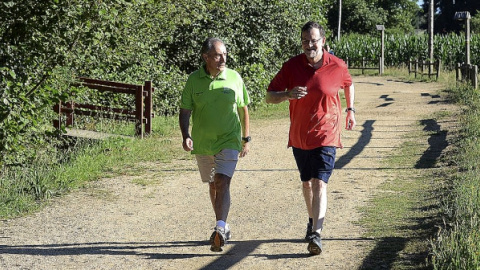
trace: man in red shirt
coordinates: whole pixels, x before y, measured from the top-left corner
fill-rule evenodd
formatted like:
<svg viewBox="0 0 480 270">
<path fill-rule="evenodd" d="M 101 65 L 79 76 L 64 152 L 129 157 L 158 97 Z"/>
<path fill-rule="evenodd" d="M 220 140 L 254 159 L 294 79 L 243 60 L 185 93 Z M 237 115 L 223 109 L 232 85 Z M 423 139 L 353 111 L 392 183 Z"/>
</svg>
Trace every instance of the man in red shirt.
<svg viewBox="0 0 480 270">
<path fill-rule="evenodd" d="M 296 56 L 284 63 L 281 69 L 272 80 L 267 90 L 266 102 L 274 104 L 289 100 L 290 124 L 288 147 L 292 147 L 303 186 L 303 192 L 309 217 L 306 239 L 309 243 L 308 250 L 311 254 L 317 255 L 322 252 L 320 234 L 322 229 L 327 207 L 327 184 L 334 168 L 336 148 L 342 146 L 340 139 L 340 131 L 341 103 L 339 93 L 340 88 L 344 90 L 347 105 L 346 130 L 352 130 L 356 124 L 354 113 L 354 89 L 351 77 L 344 61 L 327 52 L 323 48 L 325 44 L 325 32 L 322 26 L 315 22 L 308 22 L 302 27 L 301 38 L 303 53 Z"/>
</svg>

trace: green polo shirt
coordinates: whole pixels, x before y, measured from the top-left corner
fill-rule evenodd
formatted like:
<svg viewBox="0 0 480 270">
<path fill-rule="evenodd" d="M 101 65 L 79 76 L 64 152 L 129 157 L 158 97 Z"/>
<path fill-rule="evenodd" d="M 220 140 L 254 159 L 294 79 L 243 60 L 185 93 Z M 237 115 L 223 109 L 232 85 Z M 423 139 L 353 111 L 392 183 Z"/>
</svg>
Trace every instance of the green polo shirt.
<svg viewBox="0 0 480 270">
<path fill-rule="evenodd" d="M 180 107 L 184 109 L 192 110 L 192 127 L 191 136 L 194 143 L 192 154 L 213 155 L 224 149 L 233 149 L 241 151 L 242 147 L 241 138 L 241 125 L 238 113 L 237 108 L 246 106 L 251 103 L 243 81 L 239 73 L 231 69 L 227 68 L 213 80 L 206 72 L 204 66 L 200 69 L 194 72 L 189 76 L 182 94 Z"/>
</svg>

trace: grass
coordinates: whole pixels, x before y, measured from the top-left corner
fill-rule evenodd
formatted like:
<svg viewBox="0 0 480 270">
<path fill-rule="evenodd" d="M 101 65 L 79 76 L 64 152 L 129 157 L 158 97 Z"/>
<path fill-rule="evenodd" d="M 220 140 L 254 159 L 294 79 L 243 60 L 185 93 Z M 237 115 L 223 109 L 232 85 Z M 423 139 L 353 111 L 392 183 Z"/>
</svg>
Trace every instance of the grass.
<svg viewBox="0 0 480 270">
<path fill-rule="evenodd" d="M 378 189 L 369 204 L 361 210 L 364 214 L 359 223 L 368 230 L 364 236 L 376 239 L 376 245 L 362 265 L 362 269 L 429 269 L 428 255 L 430 250 L 428 240 L 435 236 L 436 229 L 435 224 L 439 223 L 440 210 L 438 206 L 440 203 L 438 195 L 443 188 L 443 181 L 435 176 L 435 169 L 420 170 L 416 168 L 430 167 L 431 160 L 423 160 L 428 164 L 418 164 L 418 157 L 427 151 L 428 146 L 423 143 L 436 134 L 419 131 L 408 135 L 408 141 L 402 144 L 400 148 L 389 158 L 384 161 L 387 167 L 394 168 L 389 173 L 392 177 L 384 182 Z"/>
<path fill-rule="evenodd" d="M 445 194 L 442 206 L 444 221 L 441 232 L 432 244 L 432 258 L 434 269 L 480 269 L 480 170 L 478 159 L 480 152 L 480 146 L 478 139 L 480 132 L 480 93 L 471 87 L 461 86 L 450 89 L 452 98 L 465 109 L 459 118 L 461 126 L 456 144 L 456 148 L 448 157 L 447 161 L 457 169 L 450 174 L 444 174 L 446 180 L 449 184 L 449 190 Z"/>
<path fill-rule="evenodd" d="M 439 121 L 456 117 L 450 112 L 441 112 L 424 118 L 433 120 L 418 122 L 418 131 L 403 135 L 406 140 L 392 156 L 384 160 L 385 167 L 392 168 L 389 172 L 390 178 L 380 185 L 367 207 L 361 209 L 363 216 L 358 223 L 367 230 L 364 236 L 375 239 L 375 246 L 362 265 L 361 269 L 429 269 L 433 268 L 432 259 L 432 239 L 435 239 L 439 230 L 439 224 L 443 224 L 442 217 L 443 211 L 442 207 L 445 190 L 447 185 L 444 180 L 446 172 L 452 169 L 444 167 L 441 160 L 437 156 L 429 154 L 429 152 L 444 151 L 447 130 L 430 130 L 427 125 L 435 124 Z M 435 81 L 427 77 L 416 78 L 405 69 L 390 68 L 384 71 L 386 76 L 392 76 L 407 81 Z M 452 73 L 445 73 L 438 81 L 444 85 L 450 85 Z M 429 144 L 425 144 L 428 140 Z"/>
</svg>

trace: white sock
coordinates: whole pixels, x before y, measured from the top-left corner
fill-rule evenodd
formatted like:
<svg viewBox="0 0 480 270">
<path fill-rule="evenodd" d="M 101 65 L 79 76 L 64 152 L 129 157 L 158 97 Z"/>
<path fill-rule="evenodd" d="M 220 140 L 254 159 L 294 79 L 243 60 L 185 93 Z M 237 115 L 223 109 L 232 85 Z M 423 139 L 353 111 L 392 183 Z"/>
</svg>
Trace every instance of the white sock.
<svg viewBox="0 0 480 270">
<path fill-rule="evenodd" d="M 220 227 L 225 228 L 226 224 L 226 222 L 222 220 L 218 220 L 216 223 L 217 226 Z"/>
</svg>

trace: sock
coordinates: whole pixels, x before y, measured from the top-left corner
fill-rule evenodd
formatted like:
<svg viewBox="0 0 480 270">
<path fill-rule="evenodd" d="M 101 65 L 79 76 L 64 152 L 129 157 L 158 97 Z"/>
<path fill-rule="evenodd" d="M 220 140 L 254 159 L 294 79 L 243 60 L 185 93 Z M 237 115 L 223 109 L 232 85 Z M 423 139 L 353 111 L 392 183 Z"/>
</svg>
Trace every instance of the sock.
<svg viewBox="0 0 480 270">
<path fill-rule="evenodd" d="M 313 225 L 313 218 L 309 218 L 309 224 Z"/>
<path fill-rule="evenodd" d="M 222 220 L 218 220 L 216 223 L 216 225 L 220 227 L 225 228 L 226 224 L 226 222 Z"/>
</svg>

